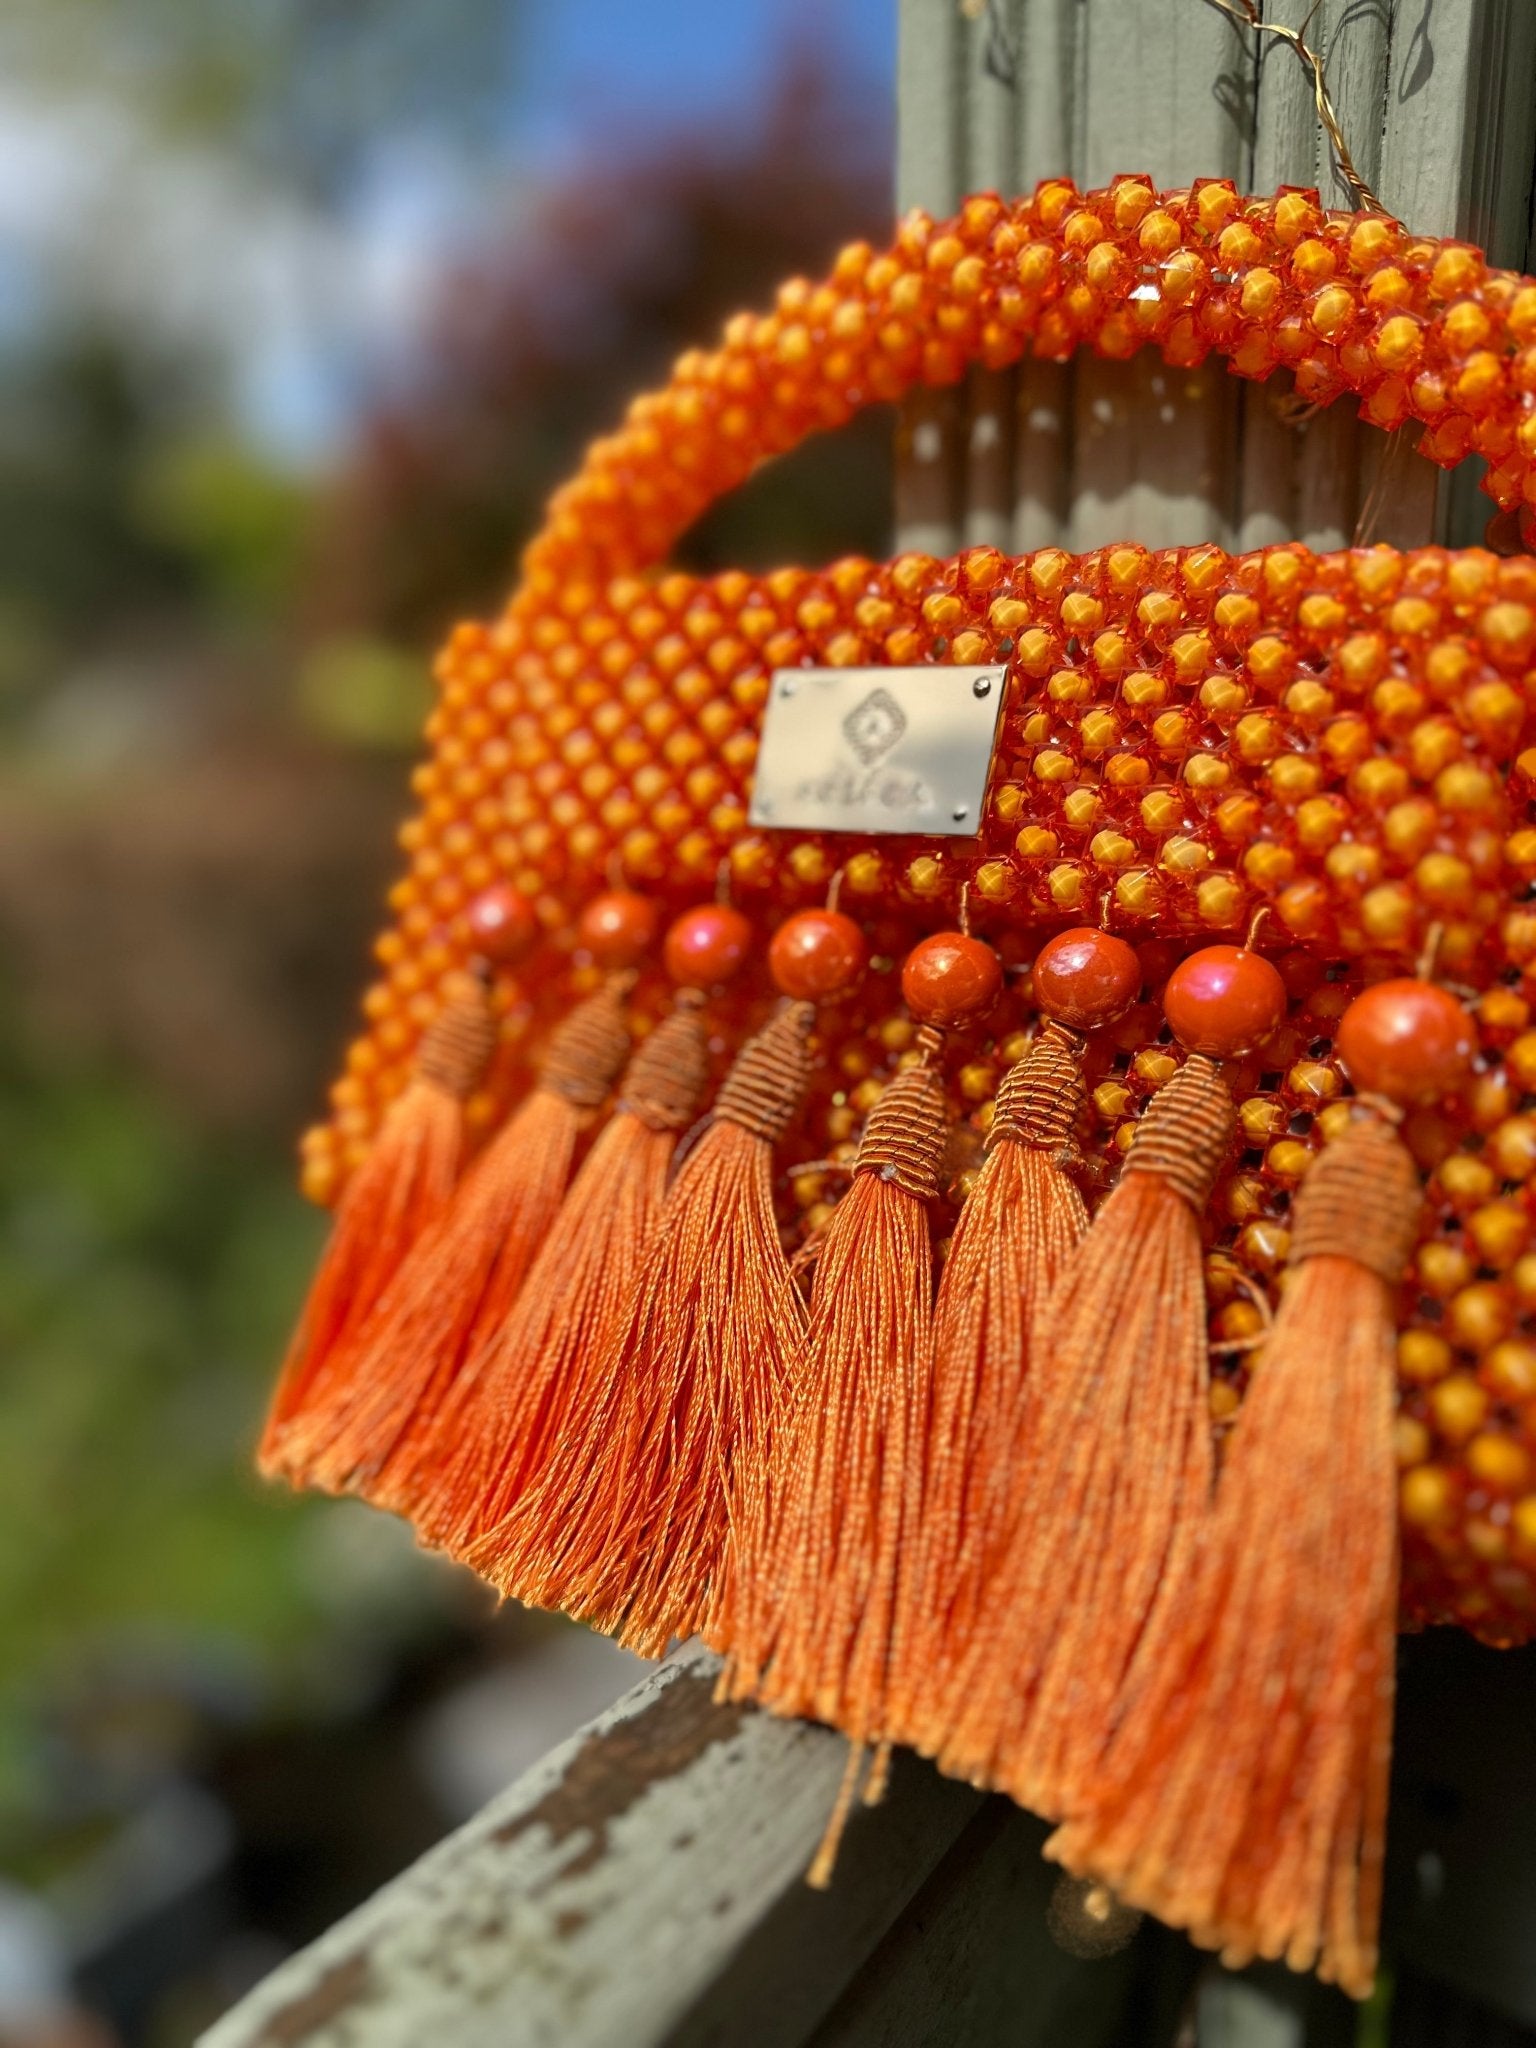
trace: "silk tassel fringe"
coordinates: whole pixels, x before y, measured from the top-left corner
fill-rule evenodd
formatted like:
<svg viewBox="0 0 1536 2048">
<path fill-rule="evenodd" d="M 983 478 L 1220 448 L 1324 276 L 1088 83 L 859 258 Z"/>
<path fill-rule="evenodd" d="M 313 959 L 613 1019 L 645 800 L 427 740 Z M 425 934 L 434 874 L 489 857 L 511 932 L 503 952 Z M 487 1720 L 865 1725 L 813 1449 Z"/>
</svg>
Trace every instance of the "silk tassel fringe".
<svg viewBox="0 0 1536 2048">
<path fill-rule="evenodd" d="M 1184 1583 L 1172 1588 L 1135 1694 L 1096 1783 L 1052 1840 L 1049 1853 L 1241 1965 L 1259 1956 L 1311 1969 L 1360 1998 L 1374 1980 L 1393 1699 L 1398 1560 L 1393 1442 L 1395 1297 L 1416 1236 L 1421 1194 L 1413 1162 L 1388 1124 L 1372 1114 L 1357 1120 L 1314 1162 L 1295 1203 L 1291 1278 L 1238 1419 L 1207 1541 Z"/>
<path fill-rule="evenodd" d="M 808 1003 L 789 1004 L 742 1051 L 720 1091 L 709 1126 L 677 1176 L 628 1304 L 592 1373 L 604 1394 L 556 1443 L 541 1476 L 501 1524 L 464 1552 L 464 1560 L 504 1594 L 537 1607 L 562 1609 L 649 1657 L 697 1630 L 723 1565 L 734 1475 L 756 1469 L 805 1321 L 783 1249 L 773 1205 L 772 1150 L 800 1106 L 811 1073 L 806 1041 L 816 1013 Z"/>
</svg>

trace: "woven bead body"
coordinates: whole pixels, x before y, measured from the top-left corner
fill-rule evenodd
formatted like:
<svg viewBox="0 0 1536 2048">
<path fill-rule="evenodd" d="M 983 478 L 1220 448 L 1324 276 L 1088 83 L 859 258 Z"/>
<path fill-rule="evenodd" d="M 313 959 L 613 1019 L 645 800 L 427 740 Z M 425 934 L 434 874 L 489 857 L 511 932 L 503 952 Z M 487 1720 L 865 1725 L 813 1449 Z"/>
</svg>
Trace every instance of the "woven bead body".
<svg viewBox="0 0 1536 2048">
<path fill-rule="evenodd" d="M 1286 1254 L 1288 1203 L 1314 1155 L 1349 1110 L 1332 1033 L 1365 982 L 1408 973 L 1432 943 L 1439 977 L 1475 991 L 1476 1065 L 1456 1096 L 1409 1116 L 1403 1133 L 1429 1182 L 1421 1235 L 1402 1294 L 1400 1439 L 1407 1617 L 1459 1621 L 1492 1642 L 1536 1636 L 1536 914 L 1523 900 L 1536 874 L 1536 736 L 1527 693 L 1536 652 L 1536 562 L 1480 552 L 1112 547 L 1009 557 L 992 549 L 703 578 L 650 568 L 693 514 L 763 457 L 878 396 L 957 376 L 964 361 L 1156 344 L 1177 364 L 1217 349 L 1253 377 L 1285 361 L 1314 397 L 1353 388 L 1378 424 L 1433 414 L 1427 453 L 1448 462 L 1477 447 L 1499 503 L 1525 503 L 1536 442 L 1536 287 L 1488 272 L 1474 250 L 1416 241 L 1390 222 L 1324 214 L 1305 194 L 1247 203 L 1216 183 L 1159 200 L 1141 180 L 1096 195 L 1053 184 L 1015 207 L 976 200 L 955 224 L 909 223 L 892 252 L 848 251 L 826 285 L 791 284 L 766 318 L 733 322 L 722 350 L 684 359 L 666 392 L 639 403 L 558 500 L 503 617 L 457 628 L 438 662 L 439 695 L 362 1033 L 305 1152 L 306 1187 L 333 1201 L 399 1089 L 448 977 L 472 956 L 467 906 L 498 883 L 528 897 L 543 938 L 496 982 L 502 1046 L 467 1119 L 483 1137 L 525 1086 L 533 1053 L 597 975 L 573 959 L 576 915 L 618 872 L 670 917 L 713 893 L 720 870 L 758 937 L 753 959 L 713 1006 L 720 1066 L 773 1007 L 765 946 L 786 915 L 820 906 L 840 871 L 839 908 L 865 930 L 871 965 L 857 987 L 821 1006 L 816 1083 L 783 1149 L 782 1205 L 791 1243 L 824 1218 L 844 1181 L 802 1163 L 850 1160 L 860 1125 L 890 1075 L 917 1056 L 897 964 L 922 936 L 968 920 L 1014 971 L 994 1011 L 957 1034 L 944 1070 L 955 1124 L 946 1198 L 963 1200 L 1001 1076 L 1028 1043 L 1030 960 L 1052 933 L 1103 918 L 1142 953 L 1144 1000 L 1088 1046 L 1082 1147 L 1091 1198 L 1111 1184 L 1146 1102 L 1181 1064 L 1156 1001 L 1177 959 L 1209 943 L 1241 944 L 1255 913 L 1290 1000 L 1279 1029 L 1228 1069 L 1242 1145 L 1208 1207 L 1214 1341 L 1251 1337 Z M 980 833 L 972 841 L 753 832 L 746 812 L 769 677 L 778 667 L 1006 663 L 1006 697 Z M 1242 1401 L 1245 1353 L 1217 1352 L 1212 1427 L 1225 1428 Z M 639 1029 L 662 1014 L 669 992 L 656 970 L 632 998 Z M 1155 301 L 1128 298 L 1146 265 L 1162 280 Z"/>
</svg>

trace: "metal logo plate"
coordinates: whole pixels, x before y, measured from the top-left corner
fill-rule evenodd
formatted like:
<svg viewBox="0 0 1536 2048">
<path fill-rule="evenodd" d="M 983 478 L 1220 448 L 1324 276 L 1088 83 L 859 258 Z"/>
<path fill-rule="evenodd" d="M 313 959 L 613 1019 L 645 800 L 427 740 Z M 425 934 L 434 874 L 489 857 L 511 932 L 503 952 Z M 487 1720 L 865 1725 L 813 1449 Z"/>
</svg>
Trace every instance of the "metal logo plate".
<svg viewBox="0 0 1536 2048">
<path fill-rule="evenodd" d="M 780 670 L 770 680 L 749 819 L 757 827 L 869 834 L 974 836 L 979 825 L 1008 671 L 1004 665 Z"/>
</svg>

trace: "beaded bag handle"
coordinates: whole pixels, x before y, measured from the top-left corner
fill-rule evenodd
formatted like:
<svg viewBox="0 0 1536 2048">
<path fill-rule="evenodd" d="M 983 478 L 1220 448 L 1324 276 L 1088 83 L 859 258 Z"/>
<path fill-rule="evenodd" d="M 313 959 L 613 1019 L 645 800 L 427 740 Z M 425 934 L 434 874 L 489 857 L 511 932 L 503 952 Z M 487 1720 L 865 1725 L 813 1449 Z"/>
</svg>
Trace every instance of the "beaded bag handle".
<svg viewBox="0 0 1536 2048">
<path fill-rule="evenodd" d="M 634 400 L 619 430 L 593 443 L 578 474 L 552 498 L 544 525 L 528 547 L 515 612 L 547 601 L 563 583 L 603 581 L 653 567 L 714 499 L 814 431 L 839 425 L 868 403 L 899 400 L 916 386 L 953 384 L 971 363 L 1004 369 L 1026 354 L 1062 361 L 1084 346 L 1115 359 L 1156 344 L 1171 365 L 1192 368 L 1214 353 L 1249 380 L 1289 367 L 1299 397 L 1315 405 L 1352 393 L 1365 419 L 1384 429 L 1420 422 L 1419 453 L 1446 468 L 1475 453 L 1489 462 L 1483 488 L 1502 510 L 1536 507 L 1536 281 L 1490 267 L 1473 245 L 1413 235 L 1382 214 L 1325 212 L 1314 190 L 1283 189 L 1272 199 L 1244 200 L 1225 179 L 1158 194 L 1146 178 L 1125 176 L 1089 194 L 1060 179 L 1009 205 L 991 193 L 972 197 L 949 222 L 908 214 L 888 252 L 857 243 L 842 251 L 825 283 L 790 280 L 770 313 L 733 318 L 719 350 L 684 354 L 664 389 Z"/>
</svg>

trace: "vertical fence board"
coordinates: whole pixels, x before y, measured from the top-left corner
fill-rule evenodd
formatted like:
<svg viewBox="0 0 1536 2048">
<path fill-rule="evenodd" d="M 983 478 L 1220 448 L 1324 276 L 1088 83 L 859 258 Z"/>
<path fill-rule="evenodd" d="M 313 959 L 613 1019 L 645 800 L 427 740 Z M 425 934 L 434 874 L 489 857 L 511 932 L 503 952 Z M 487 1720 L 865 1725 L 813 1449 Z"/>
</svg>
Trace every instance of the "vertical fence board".
<svg viewBox="0 0 1536 2048">
<path fill-rule="evenodd" d="M 1467 238 L 1486 249 L 1494 264 L 1528 268 L 1533 159 L 1536 155 L 1536 7 L 1528 0 L 1439 0 L 1432 12 L 1420 2 L 1406 10 L 1411 29 L 1394 40 L 1395 67 L 1388 100 L 1383 175 L 1391 184 L 1390 208 L 1419 230 Z M 1438 537 L 1463 546 L 1479 539 L 1491 509 L 1477 488 L 1477 472 L 1464 466 L 1453 477 L 1412 480 L 1418 494 L 1432 500 L 1438 482 Z M 1445 137 L 1453 130 L 1461 146 L 1447 149 Z"/>
<path fill-rule="evenodd" d="M 1412 457 L 1412 431 L 1388 438 L 1359 426 L 1349 401 L 1295 424 L 1282 385 L 1237 387 L 1218 365 L 1178 374 L 1151 356 L 1128 363 L 1023 364 L 1010 380 L 973 376 L 965 392 L 921 396 L 905 413 L 898 504 L 899 541 L 938 550 L 1004 537 L 1005 479 L 1011 474 L 1011 544 L 1020 551 L 1056 540 L 1082 548 L 1119 536 L 1163 545 L 1212 537 L 1243 548 L 1297 536 L 1320 548 L 1372 537 L 1412 546 L 1438 534 L 1462 543 L 1479 538 L 1487 513 L 1471 471 L 1449 483 Z M 1016 194 L 1063 170 L 1092 185 L 1125 170 L 1148 172 L 1161 186 L 1222 174 L 1259 193 L 1285 183 L 1318 187 L 1326 205 L 1350 205 L 1315 116 L 1309 81 L 1290 49 L 1241 29 L 1196 0 L 997 0 L 963 11 L 958 0 L 900 0 L 898 200 L 948 213 L 967 190 L 999 186 Z M 1390 212 L 1418 231 L 1477 240 L 1498 264 L 1526 265 L 1536 156 L 1536 0 L 1322 0 L 1264 0 L 1265 19 L 1307 29 L 1326 61 L 1329 85 L 1357 166 Z"/>
<path fill-rule="evenodd" d="M 1359 173 L 1374 190 L 1380 175 L 1382 130 L 1388 65 L 1388 9 L 1384 0 L 1363 8 L 1356 0 L 1328 0 L 1309 30 L 1316 47 L 1326 54 L 1328 87 Z M 1348 546 L 1354 536 L 1362 504 L 1362 449 L 1365 442 L 1381 447 L 1381 434 L 1360 424 L 1353 401 L 1331 406 L 1294 433 L 1295 502 L 1293 535 L 1320 549 Z M 1266 190 L 1281 182 L 1315 184 L 1325 205 L 1352 207 L 1358 202 L 1336 170 L 1314 117 L 1309 142 L 1311 165 L 1300 177 L 1255 178 L 1256 190 Z M 1311 87 L 1300 65 L 1281 47 L 1272 56 L 1285 59 L 1292 85 L 1299 81 L 1308 101 Z M 1258 135 L 1266 132 L 1262 95 L 1258 111 Z M 1292 2 L 1298 26 L 1306 11 Z M 1277 79 L 1281 66 L 1271 63 L 1270 76 Z"/>
<path fill-rule="evenodd" d="M 964 112 L 968 39 L 964 18 L 954 0 L 901 0 L 898 18 L 896 203 L 899 213 L 921 205 L 940 219 L 954 211 L 965 189 Z M 898 545 L 943 555 L 954 551 L 960 543 L 966 482 L 964 461 L 965 411 L 962 389 L 916 392 L 902 408 L 898 427 L 895 522 Z"/>
<path fill-rule="evenodd" d="M 1014 57 L 1023 9 L 995 3 L 967 25 L 963 140 L 966 190 L 1008 193 L 1012 189 L 1018 106 L 1018 83 Z M 966 394 L 965 497 L 961 532 L 966 545 L 987 544 L 1006 549 L 1011 545 L 1015 424 L 1014 374 L 977 367 L 969 373 Z"/>
<path fill-rule="evenodd" d="M 1085 359 L 1078 364 L 1072 504 L 1067 528 L 1069 544 L 1081 550 L 1114 539 L 1142 539 L 1168 544 L 1230 538 L 1238 390 L 1221 365 L 1211 363 L 1191 371 L 1173 371 L 1146 350 L 1126 364 Z M 1240 111 L 1216 91 L 1216 82 L 1244 52 L 1238 33 L 1213 9 L 1155 4 L 1128 8 L 1119 0 L 1082 0 L 1083 94 L 1076 173 L 1081 183 L 1098 186 L 1119 172 L 1147 172 L 1161 187 L 1180 185 L 1200 176 L 1229 176 L 1246 183 L 1247 159 Z"/>
<path fill-rule="evenodd" d="M 1075 0 L 1015 0 L 1012 18 L 1019 23 L 1014 45 L 1017 103 L 1013 192 L 1029 193 L 1042 178 L 1060 175 L 1075 159 L 1081 44 L 1079 11 Z M 1016 371 L 1013 547 L 1021 553 L 1060 539 L 1065 527 L 1070 491 L 1074 365 L 1027 360 Z"/>
</svg>

